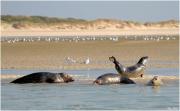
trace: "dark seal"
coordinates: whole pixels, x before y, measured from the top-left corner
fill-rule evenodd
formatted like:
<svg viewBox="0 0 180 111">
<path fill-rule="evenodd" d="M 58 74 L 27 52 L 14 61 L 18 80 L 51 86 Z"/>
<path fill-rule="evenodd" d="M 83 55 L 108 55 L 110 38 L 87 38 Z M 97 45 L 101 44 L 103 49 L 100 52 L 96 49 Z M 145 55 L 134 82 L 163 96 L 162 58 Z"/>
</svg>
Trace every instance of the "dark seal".
<svg viewBox="0 0 180 111">
<path fill-rule="evenodd" d="M 10 83 L 17 83 L 21 84 L 28 83 L 66 83 L 74 81 L 74 79 L 72 77 L 65 73 L 59 73 L 43 72 L 37 72 L 35 73 L 34 73 L 24 76 L 13 81 Z"/>
<path fill-rule="evenodd" d="M 133 78 L 139 77 L 143 77 L 144 73 L 144 72 L 148 58 L 148 56 L 142 57 L 135 65 L 127 67 L 124 66 L 117 61 L 115 57 L 111 56 L 113 57 L 109 57 L 109 60 L 115 64 L 115 68 L 117 71 L 122 77 Z"/>
<path fill-rule="evenodd" d="M 124 77 L 122 77 L 118 74 L 111 73 L 108 73 L 104 74 L 98 77 L 93 83 L 100 85 L 115 84 L 134 84 L 136 83 L 132 80 L 128 78 Z"/>
</svg>

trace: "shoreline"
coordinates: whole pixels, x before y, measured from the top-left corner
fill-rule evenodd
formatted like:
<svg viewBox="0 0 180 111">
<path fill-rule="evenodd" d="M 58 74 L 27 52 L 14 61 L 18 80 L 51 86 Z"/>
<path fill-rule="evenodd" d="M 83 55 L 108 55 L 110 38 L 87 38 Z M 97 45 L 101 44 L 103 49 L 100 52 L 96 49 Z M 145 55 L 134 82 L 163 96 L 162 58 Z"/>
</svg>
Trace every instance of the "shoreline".
<svg viewBox="0 0 180 111">
<path fill-rule="evenodd" d="M 53 30 L 35 30 L 37 29 L 31 30 L 27 29 L 25 30 L 21 29 L 7 30 L 2 30 L 1 28 L 1 36 L 11 37 L 14 36 L 115 36 L 113 35 L 120 36 L 137 35 L 179 35 L 179 29 L 136 29 L 118 30 L 88 30 L 78 30 L 80 31 L 75 30 L 61 31 L 60 29 L 59 31 Z"/>
</svg>

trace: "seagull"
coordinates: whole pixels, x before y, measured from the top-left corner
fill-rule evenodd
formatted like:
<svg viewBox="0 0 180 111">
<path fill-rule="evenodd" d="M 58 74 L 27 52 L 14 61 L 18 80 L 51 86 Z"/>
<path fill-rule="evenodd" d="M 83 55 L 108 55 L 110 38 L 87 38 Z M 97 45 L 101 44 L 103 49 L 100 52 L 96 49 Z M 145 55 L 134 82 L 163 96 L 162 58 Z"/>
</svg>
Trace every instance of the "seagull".
<svg viewBox="0 0 180 111">
<path fill-rule="evenodd" d="M 166 40 L 170 40 L 169 36 L 168 38 L 167 36 Z"/>
<path fill-rule="evenodd" d="M 11 40 L 8 40 L 8 43 L 11 43 Z"/>
<path fill-rule="evenodd" d="M 66 60 L 68 63 L 75 63 L 77 62 L 73 59 L 69 57 L 67 57 Z"/>
<path fill-rule="evenodd" d="M 90 62 L 89 56 L 85 61 L 85 64 L 89 64 Z"/>
<path fill-rule="evenodd" d="M 156 40 L 158 43 L 160 39 L 158 38 Z"/>
</svg>

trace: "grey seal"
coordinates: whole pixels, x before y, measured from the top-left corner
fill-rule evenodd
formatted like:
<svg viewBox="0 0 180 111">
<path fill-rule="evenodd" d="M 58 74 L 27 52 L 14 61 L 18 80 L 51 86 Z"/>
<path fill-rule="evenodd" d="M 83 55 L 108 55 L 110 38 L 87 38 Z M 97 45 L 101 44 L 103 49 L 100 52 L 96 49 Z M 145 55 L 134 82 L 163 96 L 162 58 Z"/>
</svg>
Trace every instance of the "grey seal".
<svg viewBox="0 0 180 111">
<path fill-rule="evenodd" d="M 151 80 L 146 84 L 149 86 L 158 86 L 163 85 L 163 83 L 161 79 L 157 76 L 154 76 L 152 80 Z"/>
<path fill-rule="evenodd" d="M 64 83 L 73 82 L 74 80 L 72 77 L 65 73 L 59 73 L 43 72 L 37 72 L 35 73 L 34 73 L 24 76 L 13 81 L 10 83 L 17 83 L 21 84 L 28 83 Z"/>
<path fill-rule="evenodd" d="M 114 56 L 110 57 L 109 56 L 109 60 L 115 64 L 115 68 L 120 75 L 124 77 L 130 78 L 143 77 L 145 68 L 146 68 L 146 64 L 148 59 L 148 56 L 142 57 L 136 64 L 132 66 L 126 67 L 119 63 Z"/>
<path fill-rule="evenodd" d="M 100 85 L 115 84 L 122 84 L 120 83 L 125 84 L 135 84 L 135 82 L 134 81 L 130 79 L 125 77 L 121 77 L 121 75 L 112 73 L 107 73 L 105 74 L 104 74 L 98 77 L 93 83 Z"/>
</svg>

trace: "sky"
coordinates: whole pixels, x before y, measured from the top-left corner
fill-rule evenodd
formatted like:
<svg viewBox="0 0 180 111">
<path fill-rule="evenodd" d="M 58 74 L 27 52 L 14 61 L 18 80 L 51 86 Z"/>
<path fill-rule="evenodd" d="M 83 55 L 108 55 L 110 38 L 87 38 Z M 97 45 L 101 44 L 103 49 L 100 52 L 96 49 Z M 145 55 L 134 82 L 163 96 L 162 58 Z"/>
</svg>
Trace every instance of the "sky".
<svg viewBox="0 0 180 111">
<path fill-rule="evenodd" d="M 172 19 L 179 20 L 179 2 L 177 1 L 112 1 L 103 1 L 105 2 L 99 1 L 1 1 L 1 15 L 24 15 L 29 16 L 33 15 L 42 16 L 54 17 L 65 18 L 77 18 L 89 20 L 92 20 L 100 18 L 115 19 L 126 20 L 130 20 L 142 22 L 152 22 L 159 21 L 168 20 Z"/>
</svg>

